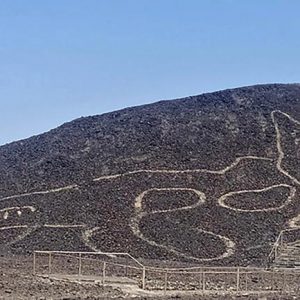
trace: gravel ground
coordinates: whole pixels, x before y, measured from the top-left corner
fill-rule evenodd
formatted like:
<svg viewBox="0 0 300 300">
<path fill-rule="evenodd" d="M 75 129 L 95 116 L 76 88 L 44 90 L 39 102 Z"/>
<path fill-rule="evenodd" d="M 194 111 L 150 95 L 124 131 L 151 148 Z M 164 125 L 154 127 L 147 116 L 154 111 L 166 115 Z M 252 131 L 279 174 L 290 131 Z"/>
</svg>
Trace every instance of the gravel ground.
<svg viewBox="0 0 300 300">
<path fill-rule="evenodd" d="M 299 295 L 275 294 L 271 294 L 249 295 L 250 294 L 232 295 L 223 293 L 202 295 L 191 292 L 180 293 L 173 291 L 166 294 L 162 292 L 144 292 L 135 287 L 122 289 L 115 286 L 102 286 L 98 283 L 84 283 L 61 281 L 32 275 L 32 258 L 28 256 L 4 255 L 0 259 L 0 299 L 11 300 L 25 299 L 32 300 L 41 299 L 46 300 L 80 300 L 119 299 L 125 298 L 138 299 L 201 299 L 219 299 L 223 300 L 236 299 L 258 299 L 262 300 L 281 299 L 299 299 Z"/>
</svg>

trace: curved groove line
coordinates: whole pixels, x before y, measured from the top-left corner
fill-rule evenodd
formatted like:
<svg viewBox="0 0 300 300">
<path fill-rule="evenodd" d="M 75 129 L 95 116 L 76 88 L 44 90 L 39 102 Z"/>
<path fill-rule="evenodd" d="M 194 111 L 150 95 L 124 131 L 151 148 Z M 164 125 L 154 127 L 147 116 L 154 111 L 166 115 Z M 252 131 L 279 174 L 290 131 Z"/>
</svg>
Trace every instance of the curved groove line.
<svg viewBox="0 0 300 300">
<path fill-rule="evenodd" d="M 0 201 L 2 201 L 19 198 L 35 195 L 42 195 L 51 193 L 55 193 L 67 190 L 69 190 L 73 189 L 78 188 L 78 185 L 76 184 L 72 185 L 71 185 L 63 187 L 56 188 L 48 190 L 31 192 L 15 195 L 5 197 L 1 198 L 0 197 Z"/>
<path fill-rule="evenodd" d="M 164 210 L 154 211 L 151 212 L 152 214 L 157 213 L 169 212 L 176 211 L 186 210 L 190 209 L 195 208 L 204 203 L 205 201 L 205 194 L 197 190 L 189 188 L 153 188 L 143 192 L 137 197 L 136 197 L 134 206 L 135 206 L 136 211 L 142 210 L 142 205 L 144 197 L 150 192 L 157 191 L 189 191 L 193 192 L 198 196 L 199 200 L 194 204 L 173 209 L 168 209 Z"/>
<path fill-rule="evenodd" d="M 151 245 L 165 250 L 183 258 L 191 260 L 195 260 L 199 262 L 218 260 L 223 259 L 230 256 L 234 253 L 235 243 L 231 240 L 228 238 L 209 231 L 201 230 L 203 229 L 193 228 L 193 229 L 198 231 L 199 232 L 204 233 L 215 236 L 222 240 L 222 241 L 226 247 L 226 251 L 221 255 L 216 257 L 210 258 L 200 258 L 188 255 L 181 252 L 175 249 L 174 247 L 161 244 L 154 241 L 150 239 L 146 238 L 140 230 L 139 225 L 140 220 L 145 216 L 149 214 L 141 213 L 133 219 L 131 221 L 131 225 L 130 225 L 134 234 L 139 238 L 145 242 Z"/>
<path fill-rule="evenodd" d="M 101 252 L 101 250 L 100 250 L 96 247 L 94 245 L 91 241 L 91 237 L 92 237 L 94 233 L 100 229 L 99 227 L 93 227 L 95 228 L 88 229 L 82 232 L 82 234 L 81 238 L 85 245 L 92 250 L 96 252 Z"/>
<path fill-rule="evenodd" d="M 221 255 L 217 257 L 209 258 L 200 258 L 184 254 L 173 247 L 164 245 L 156 242 L 144 236 L 140 229 L 139 224 L 142 218 L 151 215 L 168 212 L 187 210 L 195 208 L 205 203 L 205 194 L 198 190 L 187 188 L 153 188 L 145 191 L 136 197 L 135 202 L 135 208 L 136 214 L 131 220 L 130 226 L 133 232 L 136 236 L 149 244 L 163 249 L 173 253 L 181 257 L 192 260 L 201 261 L 207 261 L 218 260 L 226 258 L 234 253 L 235 243 L 226 237 L 216 234 L 212 232 L 196 228 L 192 228 L 199 232 L 204 233 L 215 236 L 222 240 L 227 250 Z M 143 212 L 142 209 L 143 199 L 148 193 L 153 191 L 192 191 L 198 196 L 199 200 L 194 204 L 174 209 L 158 210 L 150 212 Z"/>
<path fill-rule="evenodd" d="M 218 204 L 223 207 L 229 209 L 241 212 L 260 212 L 275 211 L 283 208 L 292 201 L 296 193 L 296 188 L 286 184 L 279 184 L 277 185 L 269 186 L 261 189 L 245 190 L 230 192 L 221 196 L 218 200 Z M 285 187 L 289 188 L 290 192 L 290 193 L 286 201 L 281 205 L 277 207 L 268 208 L 262 209 L 245 209 L 235 208 L 226 204 L 226 199 L 232 195 L 236 195 L 248 193 L 261 193 L 272 189 L 278 187 Z"/>
<path fill-rule="evenodd" d="M 148 170 L 146 169 L 131 171 L 124 173 L 112 175 L 103 176 L 93 179 L 93 181 L 100 181 L 104 180 L 113 179 L 125 176 L 139 174 L 143 173 L 148 174 L 178 174 L 199 173 L 203 173 L 214 174 L 223 175 L 230 170 L 237 166 L 241 161 L 246 160 L 262 160 L 273 161 L 273 159 L 264 157 L 252 156 L 242 156 L 244 157 L 240 157 L 236 158 L 234 162 L 230 165 L 220 170 L 196 169 L 176 170 L 161 169 L 153 170 Z"/>
<path fill-rule="evenodd" d="M 276 144 L 278 153 L 278 157 L 277 161 L 276 166 L 279 171 L 280 172 L 289 178 L 295 183 L 298 185 L 300 185 L 300 181 L 299 181 L 282 168 L 282 162 L 285 156 L 283 149 L 282 150 L 281 134 L 278 123 L 277 122 L 275 117 L 275 113 L 278 113 L 283 115 L 289 119 L 291 121 L 297 124 L 298 125 L 300 125 L 300 122 L 296 120 L 287 114 L 279 110 L 275 110 L 271 112 L 271 116 L 273 124 L 274 124 L 276 135 Z"/>
</svg>

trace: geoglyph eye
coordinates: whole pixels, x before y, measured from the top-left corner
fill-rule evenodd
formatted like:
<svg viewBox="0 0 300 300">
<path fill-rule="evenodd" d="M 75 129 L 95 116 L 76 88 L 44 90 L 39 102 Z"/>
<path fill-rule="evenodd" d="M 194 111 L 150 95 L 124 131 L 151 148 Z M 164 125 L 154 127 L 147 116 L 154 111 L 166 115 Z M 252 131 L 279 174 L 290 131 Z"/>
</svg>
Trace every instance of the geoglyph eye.
<svg viewBox="0 0 300 300">
<path fill-rule="evenodd" d="M 24 206 L 20 207 L 16 206 L 17 207 L 7 207 L 3 209 L 0 210 L 0 214 L 4 220 L 8 220 L 7 219 L 15 214 L 20 217 L 23 214 L 21 213 L 27 212 L 32 213 L 36 211 L 36 208 L 32 206 Z"/>
<path fill-rule="evenodd" d="M 9 215 L 8 211 L 5 211 L 3 217 L 4 221 L 5 220 L 7 219 Z"/>
</svg>

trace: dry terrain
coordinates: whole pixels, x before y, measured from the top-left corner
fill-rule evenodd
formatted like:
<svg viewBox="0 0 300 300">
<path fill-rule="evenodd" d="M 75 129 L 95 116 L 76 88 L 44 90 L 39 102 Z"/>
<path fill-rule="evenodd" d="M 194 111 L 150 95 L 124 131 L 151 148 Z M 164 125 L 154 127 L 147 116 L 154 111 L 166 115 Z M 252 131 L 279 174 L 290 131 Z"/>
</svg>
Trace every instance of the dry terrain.
<svg viewBox="0 0 300 300">
<path fill-rule="evenodd" d="M 186 300 L 190 299 L 209 300 L 218 299 L 225 300 L 242 299 L 260 300 L 283 299 L 287 300 L 300 298 L 296 294 L 276 293 L 267 293 L 253 294 L 244 292 L 237 295 L 231 292 L 224 293 L 222 292 L 208 292 L 204 294 L 198 291 L 190 292 L 169 292 L 165 293 L 161 291 L 157 292 L 153 291 L 144 292 L 139 289 L 121 285 L 118 287 L 107 284 L 104 288 L 101 283 L 89 282 L 81 282 L 75 281 L 50 279 L 46 277 L 38 276 L 33 276 L 32 271 L 32 257 L 28 256 L 12 255 L 6 256 L 2 256 L 0 262 L 1 271 L 0 276 L 0 299 L 7 300 L 72 300 L 85 300 L 120 299 L 128 298 L 133 299 L 181 299 Z M 59 276 L 53 276 L 54 279 Z"/>
<path fill-rule="evenodd" d="M 124 292 L 103 286 L 57 282 L 35 277 L 30 274 L 27 256 L 34 250 L 52 250 L 126 252 L 139 259 L 187 263 L 209 266 L 229 266 L 266 267 L 270 262 L 268 257 L 280 231 L 289 231 L 287 243 L 297 242 L 300 238 L 300 85 L 271 84 L 240 88 L 156 103 L 122 110 L 98 116 L 85 117 L 72 121 L 46 133 L 0 147 L 0 250 L 2 255 L 1 270 L 1 295 L 3 299 L 45 297 L 56 299 L 93 299 L 98 293 L 101 297 L 124 296 Z"/>
</svg>

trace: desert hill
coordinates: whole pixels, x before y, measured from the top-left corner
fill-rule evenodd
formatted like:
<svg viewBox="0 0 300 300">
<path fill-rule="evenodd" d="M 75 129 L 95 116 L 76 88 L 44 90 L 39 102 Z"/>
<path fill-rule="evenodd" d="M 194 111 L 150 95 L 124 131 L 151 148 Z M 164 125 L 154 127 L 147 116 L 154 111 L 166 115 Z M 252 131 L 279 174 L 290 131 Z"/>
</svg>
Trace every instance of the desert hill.
<svg viewBox="0 0 300 300">
<path fill-rule="evenodd" d="M 77 119 L 41 135 L 0 147 L 0 241 L 2 249 L 17 251 L 31 251 L 35 249 L 118 251 L 128 252 L 136 257 L 187 261 L 195 263 L 225 265 L 231 264 L 260 265 L 264 263 L 279 232 L 284 229 L 299 226 L 297 217 L 300 212 L 300 84 L 274 84 L 247 87 L 206 94 L 130 108 L 102 115 Z"/>
</svg>

